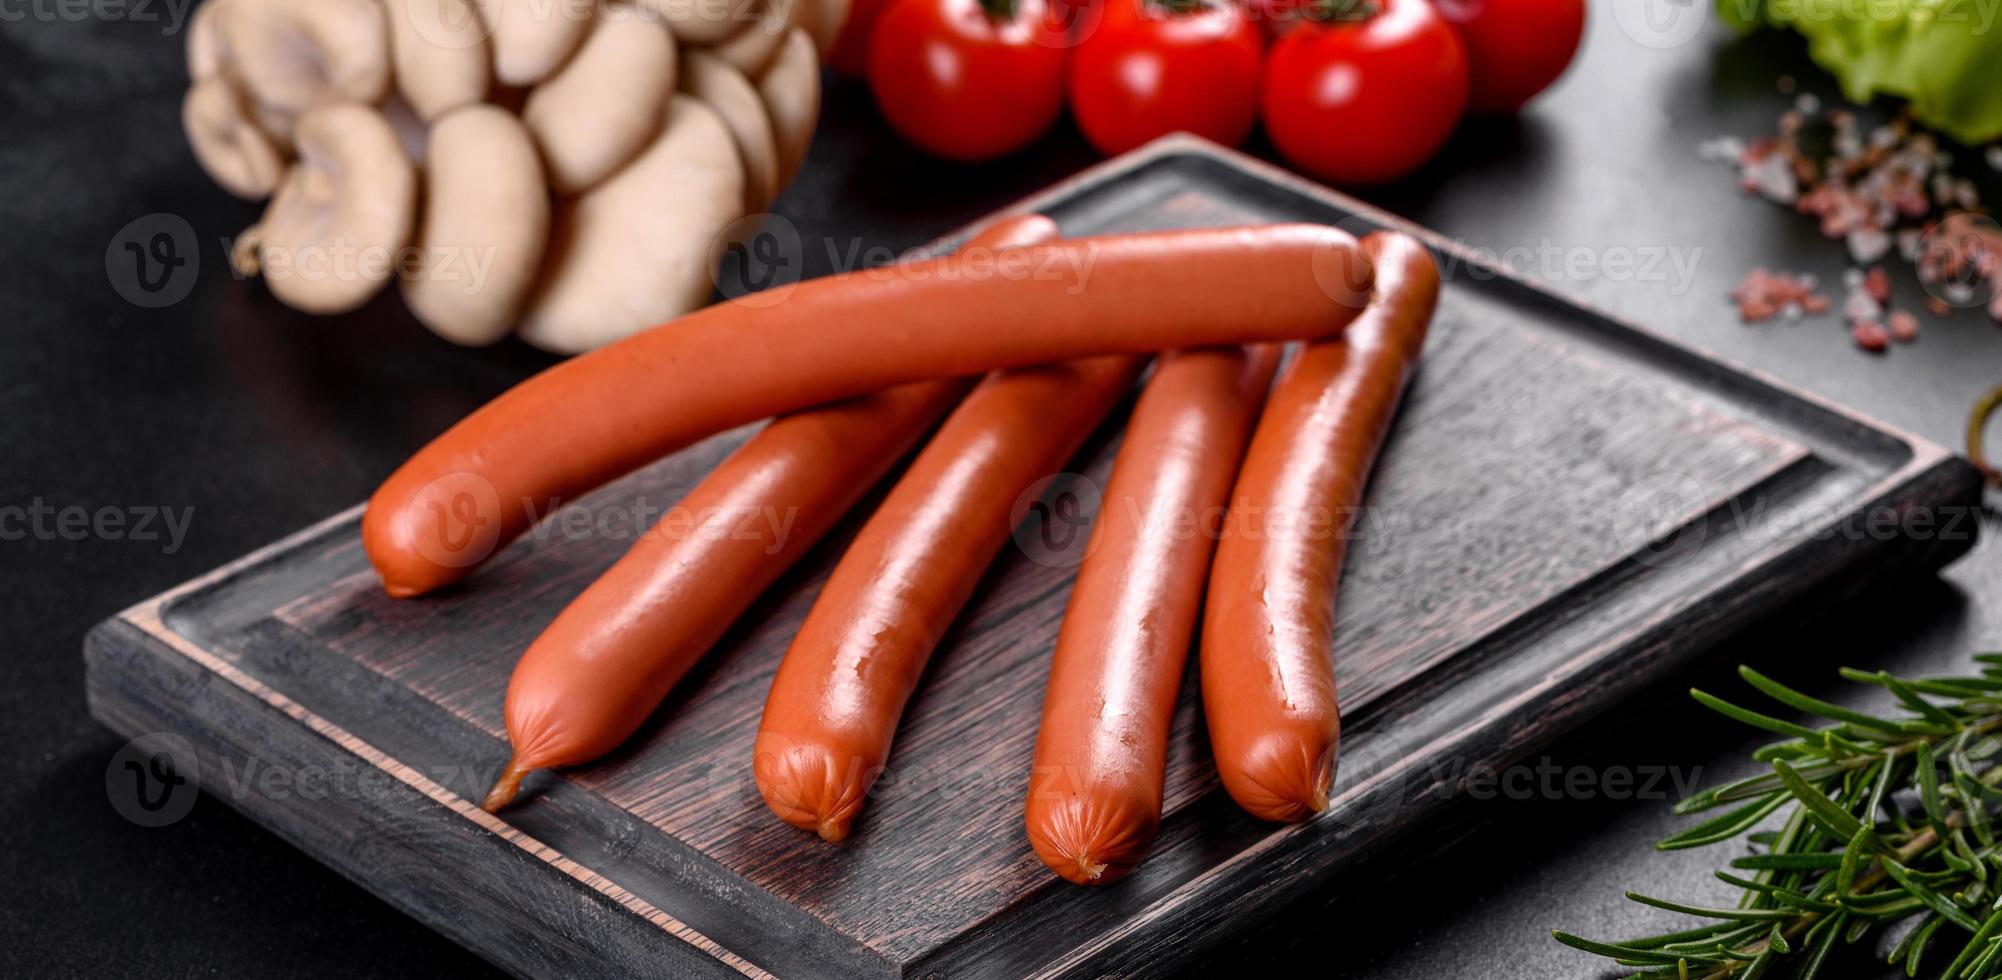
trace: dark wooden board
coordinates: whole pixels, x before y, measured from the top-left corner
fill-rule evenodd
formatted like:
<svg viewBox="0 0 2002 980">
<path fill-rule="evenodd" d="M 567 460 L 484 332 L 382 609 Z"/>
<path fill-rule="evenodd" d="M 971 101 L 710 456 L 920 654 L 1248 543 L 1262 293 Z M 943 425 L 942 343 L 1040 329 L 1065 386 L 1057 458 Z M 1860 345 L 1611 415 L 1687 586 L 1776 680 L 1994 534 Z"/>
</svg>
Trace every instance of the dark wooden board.
<svg viewBox="0 0 2002 980">
<path fill-rule="evenodd" d="M 358 507 L 103 623 L 86 643 L 92 711 L 121 733 L 179 733 L 197 750 L 201 785 L 399 907 L 519 975 L 1063 976 L 1149 973 L 1278 909 L 1451 801 L 1471 765 L 1514 762 L 1662 679 L 1751 621 L 1942 564 L 1972 546 L 1979 486 L 1972 468 L 1943 450 L 1756 377 L 1501 272 L 1429 234 L 1449 273 L 1433 338 L 1375 480 L 1343 586 L 1337 658 L 1347 730 L 1334 807 L 1310 824 L 1278 828 L 1243 817 L 1217 787 L 1191 682 L 1175 722 L 1164 827 L 1153 855 L 1132 879 L 1094 890 L 1057 882 L 1029 852 L 1020 824 L 1044 671 L 1072 575 L 1068 554 L 1007 548 L 929 671 L 904 721 L 888 776 L 846 843 L 831 847 L 770 817 L 749 780 L 749 751 L 768 679 L 846 537 L 843 531 L 772 590 L 630 745 L 598 766 L 530 782 L 530 801 L 497 819 L 474 807 L 506 756 L 500 710 L 509 668 L 538 630 L 633 539 L 632 514 L 670 506 L 749 430 L 709 440 L 579 502 L 462 587 L 425 601 L 395 602 L 379 593 L 358 544 Z M 1356 202 L 1193 139 L 1170 139 L 1022 204 L 1053 215 L 1069 233 L 1309 219 L 1361 230 L 1397 222 Z M 1115 419 L 1072 466 L 1102 482 L 1119 438 Z"/>
</svg>

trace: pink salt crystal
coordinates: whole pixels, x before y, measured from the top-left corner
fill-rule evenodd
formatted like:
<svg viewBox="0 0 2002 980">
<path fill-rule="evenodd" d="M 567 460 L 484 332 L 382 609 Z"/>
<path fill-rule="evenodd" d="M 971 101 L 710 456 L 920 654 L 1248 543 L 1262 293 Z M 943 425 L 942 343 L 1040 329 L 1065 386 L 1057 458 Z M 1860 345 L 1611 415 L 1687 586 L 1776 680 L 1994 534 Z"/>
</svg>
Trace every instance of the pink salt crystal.
<svg viewBox="0 0 2002 980">
<path fill-rule="evenodd" d="M 1867 351 L 1880 352 L 1887 350 L 1890 342 L 1889 336 L 1882 325 L 1872 320 L 1864 320 L 1856 323 L 1852 329 L 1852 338 L 1859 347 Z"/>
<path fill-rule="evenodd" d="M 1891 242 L 1889 236 L 1879 228 L 1874 227 L 1852 228 L 1847 235 L 1847 243 L 1853 259 L 1860 263 L 1875 262 L 1888 252 Z"/>
<path fill-rule="evenodd" d="M 1888 320 L 1888 327 L 1891 334 L 1898 342 L 1907 343 L 1915 341 L 1919 335 L 1920 323 L 1915 315 L 1907 311 L 1899 310 L 1891 314 Z"/>
<path fill-rule="evenodd" d="M 1867 292 L 1880 304 L 1888 304 L 1891 297 L 1891 284 L 1888 273 L 1882 265 L 1873 266 L 1867 271 L 1864 283 Z"/>
</svg>

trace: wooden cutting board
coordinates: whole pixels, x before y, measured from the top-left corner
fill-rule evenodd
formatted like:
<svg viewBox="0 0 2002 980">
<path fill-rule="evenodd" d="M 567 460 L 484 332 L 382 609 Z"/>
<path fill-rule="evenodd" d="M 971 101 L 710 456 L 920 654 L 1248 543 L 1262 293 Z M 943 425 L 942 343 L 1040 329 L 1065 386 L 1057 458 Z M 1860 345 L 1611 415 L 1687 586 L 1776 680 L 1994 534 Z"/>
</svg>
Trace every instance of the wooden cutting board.
<svg viewBox="0 0 2002 980">
<path fill-rule="evenodd" d="M 749 432 L 730 432 L 583 499 L 463 586 L 424 601 L 393 602 L 378 590 L 358 542 L 358 507 L 105 622 L 86 642 L 92 711 L 119 732 L 180 734 L 195 751 L 198 784 L 390 902 L 520 976 L 1022 977 L 1149 973 L 1262 919 L 1340 874 L 1345 864 L 1449 804 L 1475 762 L 1512 763 L 1660 680 L 1752 620 L 1943 564 L 1973 544 L 1976 473 L 1944 450 L 1735 369 L 1490 267 L 1432 235 L 1449 277 L 1429 348 L 1376 477 L 1343 585 L 1337 660 L 1348 730 L 1333 808 L 1309 824 L 1279 828 L 1244 817 L 1218 788 L 1190 678 L 1174 725 L 1164 827 L 1154 853 L 1132 879 L 1094 890 L 1058 882 L 1028 850 L 1021 816 L 1046 667 L 1090 509 L 1090 481 L 1103 482 L 1120 435 L 1117 418 L 1091 442 L 1000 559 L 932 665 L 906 716 L 887 775 L 847 843 L 830 846 L 769 816 L 748 775 L 752 739 L 770 676 L 854 523 L 770 592 L 627 748 L 597 766 L 531 781 L 528 802 L 496 819 L 475 807 L 506 757 L 500 706 L 510 667 L 534 635 L 632 540 L 635 519 L 670 505 Z M 1399 223 L 1352 200 L 1199 141 L 1174 138 L 1109 164 L 1020 206 L 1055 216 L 1069 234 L 1284 220 L 1334 222 L 1358 231 Z"/>
</svg>

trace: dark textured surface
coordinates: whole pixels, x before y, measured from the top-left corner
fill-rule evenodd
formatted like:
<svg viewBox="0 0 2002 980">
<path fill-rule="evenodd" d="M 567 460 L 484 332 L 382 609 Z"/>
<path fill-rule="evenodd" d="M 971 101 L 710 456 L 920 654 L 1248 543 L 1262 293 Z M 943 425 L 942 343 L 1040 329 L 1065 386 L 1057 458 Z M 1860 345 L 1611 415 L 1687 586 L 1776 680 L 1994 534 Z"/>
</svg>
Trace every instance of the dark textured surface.
<svg viewBox="0 0 2002 980">
<path fill-rule="evenodd" d="M 423 439 L 545 360 L 516 346 L 469 354 L 431 340 L 389 305 L 337 321 L 305 321 L 227 278 L 216 243 L 255 213 L 213 189 L 191 162 L 179 133 L 180 39 L 151 24 L 25 20 L 0 25 L 0 465 L 0 505 L 193 507 L 184 548 L 117 539 L 0 541 L 9 677 L 0 687 L 0 868 L 11 883 L 0 924 L 0 972 L 9 975 L 458 975 L 483 969 L 476 960 L 209 800 L 168 830 L 126 824 L 105 801 L 104 768 L 119 743 L 85 715 L 78 645 L 87 626 L 115 610 L 352 503 Z M 1966 403 L 2002 378 L 2002 335 L 1978 317 L 1930 327 L 1922 343 L 1880 360 L 1856 353 L 1831 320 L 1747 331 L 1730 314 L 1721 294 L 1755 262 L 1838 276 L 1840 255 L 1787 212 L 1741 201 L 1727 172 L 1696 161 L 1693 144 L 1718 133 L 1761 134 L 1785 103 L 1772 82 L 1784 70 L 1829 93 L 1786 39 L 1728 43 L 1718 32 L 1666 51 L 1635 45 L 1600 7 L 1580 65 L 1521 122 L 1472 126 L 1425 175 L 1369 199 L 1476 246 L 1701 248 L 1692 283 L 1560 276 L 1559 287 L 1943 443 L 1957 440 Z M 1716 853 L 1653 854 L 1645 845 L 1676 825 L 1663 802 L 1560 798 L 1481 805 L 1491 825 L 1438 862 L 1421 861 L 1427 845 L 1385 859 L 1400 875 L 1312 921 L 1285 924 L 1245 953 L 1306 956 L 1346 977 L 1550 977 L 1593 976 L 1594 961 L 1549 943 L 1548 928 L 1615 934 L 1661 918 L 1617 903 L 1626 884 L 1701 899 Z M 1072 172 L 1090 156 L 1065 134 L 1022 159 L 968 171 L 922 160 L 885 138 L 856 91 L 837 90 L 807 174 L 778 207 L 810 239 L 904 248 Z M 1828 680 L 1836 663 L 1919 672 L 1959 669 L 1970 650 L 2002 640 L 2002 561 L 1991 543 L 1943 577 L 1874 595 L 1839 618 L 1764 637 L 1733 654 L 1812 691 L 1847 695 Z M 1717 779 L 1743 770 L 1748 739 L 1706 722 L 1666 689 L 1595 738 L 1574 739 L 1552 754 L 1557 765 L 1669 765 Z M 159 313 L 131 307 L 108 286 L 103 254 L 125 223 L 157 211 L 180 214 L 203 236 L 203 285 L 189 302 Z M 1858 961 L 1836 976 L 1885 975 Z M 808 250 L 810 270 L 825 270 L 827 253 Z"/>
</svg>

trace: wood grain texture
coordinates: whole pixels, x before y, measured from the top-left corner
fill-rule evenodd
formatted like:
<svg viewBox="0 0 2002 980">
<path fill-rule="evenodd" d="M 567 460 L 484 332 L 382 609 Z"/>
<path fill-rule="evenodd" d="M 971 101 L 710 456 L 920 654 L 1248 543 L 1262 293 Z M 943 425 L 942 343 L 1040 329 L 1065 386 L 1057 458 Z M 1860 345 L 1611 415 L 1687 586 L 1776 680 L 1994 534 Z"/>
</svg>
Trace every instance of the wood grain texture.
<svg viewBox="0 0 2002 980">
<path fill-rule="evenodd" d="M 1431 239 L 1452 262 L 1427 354 L 1372 486 L 1343 585 L 1337 658 L 1348 732 L 1333 811 L 1306 825 L 1276 829 L 1238 814 L 1215 784 L 1193 683 L 1186 683 L 1171 745 L 1164 826 L 1153 856 L 1129 881 L 1086 890 L 1055 881 L 1028 850 L 1020 825 L 1044 674 L 1077 556 L 1025 532 L 997 562 L 914 696 L 887 773 L 846 843 L 831 847 L 770 817 L 749 778 L 749 752 L 768 680 L 854 522 L 770 591 L 628 747 L 595 767 L 529 782 L 530 802 L 498 820 L 467 812 L 506 757 L 500 708 L 510 666 L 543 625 L 750 430 L 718 436 L 573 504 L 470 581 L 423 602 L 388 600 L 367 570 L 351 513 L 113 620 L 91 638 L 93 710 L 120 731 L 181 730 L 219 762 L 276 746 L 287 766 L 349 759 L 418 776 L 410 798 L 326 800 L 308 817 L 295 802 L 248 797 L 233 804 L 492 960 L 527 976 L 573 973 L 577 963 L 665 977 L 696 969 L 785 976 L 1084 975 L 1146 971 L 1229 933 L 1449 802 L 1457 774 L 1475 761 L 1512 762 L 1658 679 L 1756 618 L 1889 575 L 1940 565 L 1973 544 L 1972 510 L 1954 531 L 1882 536 L 1843 531 L 1852 515 L 1970 507 L 1979 491 L 1973 470 L 1940 449 L 1877 427 L 1489 269 Z M 1023 205 L 1055 216 L 1070 234 L 1271 220 L 1320 220 L 1359 230 L 1396 223 L 1353 202 L 1192 140 L 1170 140 Z M 1102 484 L 1117 446 L 1120 412 L 1083 450 L 1060 489 Z M 371 834 L 389 834 L 417 863 L 356 856 Z M 684 956 L 656 957 L 663 937 Z"/>
</svg>

